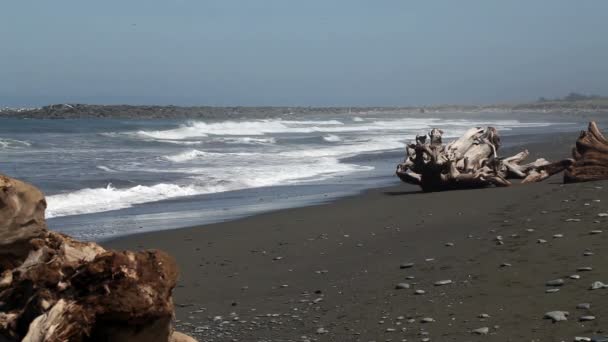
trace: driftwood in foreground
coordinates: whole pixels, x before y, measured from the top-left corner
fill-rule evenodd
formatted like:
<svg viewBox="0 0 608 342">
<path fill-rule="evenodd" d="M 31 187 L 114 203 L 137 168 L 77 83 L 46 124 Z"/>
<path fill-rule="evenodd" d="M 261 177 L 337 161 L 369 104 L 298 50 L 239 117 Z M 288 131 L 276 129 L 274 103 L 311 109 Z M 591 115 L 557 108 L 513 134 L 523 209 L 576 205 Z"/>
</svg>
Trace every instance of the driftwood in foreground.
<svg viewBox="0 0 608 342">
<path fill-rule="evenodd" d="M 177 267 L 171 256 L 159 251 L 107 251 L 97 244 L 81 242 L 59 233 L 47 230 L 44 214 L 46 203 L 43 194 L 34 186 L 0 174 L 0 341 L 52 342 L 67 341 L 171 341 L 190 342 L 195 340 L 182 334 L 174 332 L 171 323 L 174 315 L 172 294 L 177 278 Z"/>
<path fill-rule="evenodd" d="M 433 128 L 428 135 L 417 136 L 415 143 L 406 146 L 406 157 L 404 162 L 398 165 L 396 173 L 402 181 L 419 186 L 425 191 L 435 191 L 493 186 L 508 186 L 512 184 L 508 179 L 523 179 L 522 183 L 537 182 L 563 170 L 573 163 L 569 158 L 553 164 L 542 158 L 530 163 L 522 164 L 530 153 L 526 150 L 507 158 L 499 158 L 498 153 L 500 142 L 497 130 L 492 127 L 483 128 L 478 127 L 467 130 L 462 137 L 447 144 L 443 144 L 442 139 L 443 130 Z"/>
<path fill-rule="evenodd" d="M 608 141 L 600 131 L 595 122 L 590 122 L 587 131 L 582 131 L 572 152 L 575 162 L 567 168 L 564 177 L 564 183 L 581 182 L 599 180 L 604 180 L 608 179 Z"/>
</svg>

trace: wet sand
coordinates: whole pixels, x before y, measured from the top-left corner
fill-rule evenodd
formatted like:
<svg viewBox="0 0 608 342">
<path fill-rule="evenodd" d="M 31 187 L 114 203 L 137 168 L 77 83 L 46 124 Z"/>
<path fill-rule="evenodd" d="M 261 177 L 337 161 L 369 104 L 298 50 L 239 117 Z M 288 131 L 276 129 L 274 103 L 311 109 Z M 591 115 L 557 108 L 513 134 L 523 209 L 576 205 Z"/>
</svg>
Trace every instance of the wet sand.
<svg viewBox="0 0 608 342">
<path fill-rule="evenodd" d="M 422 194 L 415 187 L 397 183 L 392 187 L 373 190 L 328 204 L 279 211 L 219 224 L 129 236 L 104 243 L 108 247 L 122 249 L 163 249 L 175 257 L 181 270 L 181 278 L 175 292 L 177 328 L 204 341 L 440 341 L 571 341 L 577 336 L 608 335 L 608 307 L 608 289 L 588 290 L 594 281 L 608 282 L 608 217 L 597 216 L 608 211 L 608 181 L 563 185 L 559 176 L 538 184 L 500 188 Z M 567 156 L 577 134 L 555 134 L 541 143 L 527 144 L 531 158 L 541 156 L 553 159 Z M 553 310 L 569 311 L 568 320 L 555 323 L 542 317 Z M 565 279 L 558 292 L 546 293 L 546 281 Z M 488 327 L 487 335 L 475 335 L 471 330 Z M 591 310 L 577 309 L 578 303 L 591 303 Z M 580 322 L 579 317 L 594 315 L 594 321 Z M 440 280 L 452 280 L 449 285 L 435 286 Z M 396 289 L 398 283 L 407 283 L 410 288 Z M 400 268 L 403 263 L 414 263 L 410 268 Z M 575 274 L 581 277 L 576 280 L 568 277 Z M 517 152 L 517 147 L 503 153 Z M 591 271 L 577 269 L 591 266 Z M 421 322 L 431 317 L 433 322 Z"/>
</svg>

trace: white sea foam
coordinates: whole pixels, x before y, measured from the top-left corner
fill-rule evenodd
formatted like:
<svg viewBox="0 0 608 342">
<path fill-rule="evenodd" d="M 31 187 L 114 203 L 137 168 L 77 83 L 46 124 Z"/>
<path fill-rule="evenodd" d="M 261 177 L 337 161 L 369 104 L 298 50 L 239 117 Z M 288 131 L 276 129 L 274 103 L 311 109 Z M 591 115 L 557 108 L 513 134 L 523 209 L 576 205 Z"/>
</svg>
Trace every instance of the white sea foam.
<svg viewBox="0 0 608 342">
<path fill-rule="evenodd" d="M 226 137 L 222 138 L 218 138 L 213 140 L 230 144 L 238 144 L 257 145 L 261 145 L 276 144 L 276 139 L 271 137 L 267 138 L 242 137 Z"/>
<path fill-rule="evenodd" d="M 238 156 L 244 156 L 257 155 L 254 153 L 249 153 L 245 152 L 239 153 L 225 153 L 207 152 L 194 149 L 187 151 L 174 155 L 164 156 L 164 159 L 174 162 L 184 162 L 196 159 L 213 158 L 234 158 Z"/>
<path fill-rule="evenodd" d="M 342 140 L 339 136 L 331 134 L 324 136 L 323 139 L 328 142 L 338 142 Z"/>
<path fill-rule="evenodd" d="M 271 165 L 265 164 L 253 168 L 247 165 L 243 165 L 226 168 L 215 168 L 195 170 L 196 176 L 183 181 L 191 183 L 182 185 L 162 183 L 150 186 L 139 185 L 131 188 L 118 189 L 109 184 L 106 188 L 89 188 L 67 193 L 47 196 L 48 207 L 46 213 L 48 218 L 108 211 L 132 207 L 133 205 L 181 197 L 213 193 L 250 188 L 268 186 L 313 180 L 318 181 L 337 174 L 346 174 L 352 172 L 368 170 L 371 168 L 350 164 L 340 163 L 332 158 L 321 158 L 317 160 L 293 165 Z"/>
<path fill-rule="evenodd" d="M 359 117 L 353 117 L 353 119 L 351 119 L 355 122 L 363 122 L 364 120 L 363 118 Z"/>
<path fill-rule="evenodd" d="M 0 149 L 14 149 L 25 148 L 31 146 L 31 145 L 32 144 L 27 141 L 23 141 L 14 139 L 6 138 L 0 138 Z"/>
</svg>

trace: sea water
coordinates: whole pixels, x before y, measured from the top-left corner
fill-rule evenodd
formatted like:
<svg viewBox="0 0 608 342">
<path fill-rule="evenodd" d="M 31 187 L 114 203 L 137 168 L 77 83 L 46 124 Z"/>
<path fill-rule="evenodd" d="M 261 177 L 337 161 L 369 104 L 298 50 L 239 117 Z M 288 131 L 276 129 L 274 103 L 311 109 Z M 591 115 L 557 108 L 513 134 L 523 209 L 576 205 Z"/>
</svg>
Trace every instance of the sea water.
<svg viewBox="0 0 608 342">
<path fill-rule="evenodd" d="M 107 119 L 41 120 L 0 118 L 0 172 L 22 179 L 39 187 L 46 194 L 48 206 L 46 214 L 51 228 L 85 239 L 98 240 L 145 231 L 174 228 L 219 221 L 271 210 L 320 202 L 360 191 L 367 188 L 397 183 L 394 173 L 395 165 L 402 160 L 405 143 L 435 127 L 443 128 L 445 138 L 456 137 L 472 126 L 489 125 L 497 127 L 502 135 L 515 134 L 552 127 L 573 128 L 562 122 L 526 119 L 502 119 L 495 115 L 470 115 L 459 113 L 434 117 L 429 115 L 372 114 L 362 115 L 289 116 L 254 120 L 245 118 L 227 121 L 215 120 L 123 120 Z"/>
</svg>

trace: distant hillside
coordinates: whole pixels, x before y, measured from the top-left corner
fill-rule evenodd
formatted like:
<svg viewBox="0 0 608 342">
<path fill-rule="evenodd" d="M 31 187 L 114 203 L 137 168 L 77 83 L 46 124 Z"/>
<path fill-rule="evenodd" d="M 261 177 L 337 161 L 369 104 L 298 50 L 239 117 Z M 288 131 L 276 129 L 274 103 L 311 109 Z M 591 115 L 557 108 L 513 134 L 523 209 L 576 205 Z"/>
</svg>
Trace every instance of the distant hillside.
<svg viewBox="0 0 608 342">
<path fill-rule="evenodd" d="M 81 118 L 114 118 L 153 119 L 157 118 L 196 119 L 224 119 L 280 117 L 293 115 L 322 114 L 342 114 L 363 115 L 377 113 L 434 113 L 438 112 L 521 111 L 566 112 L 608 111 L 608 97 L 594 96 L 587 96 L 571 92 L 567 97 L 556 99 L 550 99 L 540 98 L 537 102 L 522 104 L 480 105 L 442 105 L 418 107 L 222 107 L 200 106 L 187 107 L 175 106 L 121 105 L 58 104 L 37 108 L 22 108 L 18 109 L 10 108 L 0 109 L 0 117 L 60 119 Z"/>
</svg>

